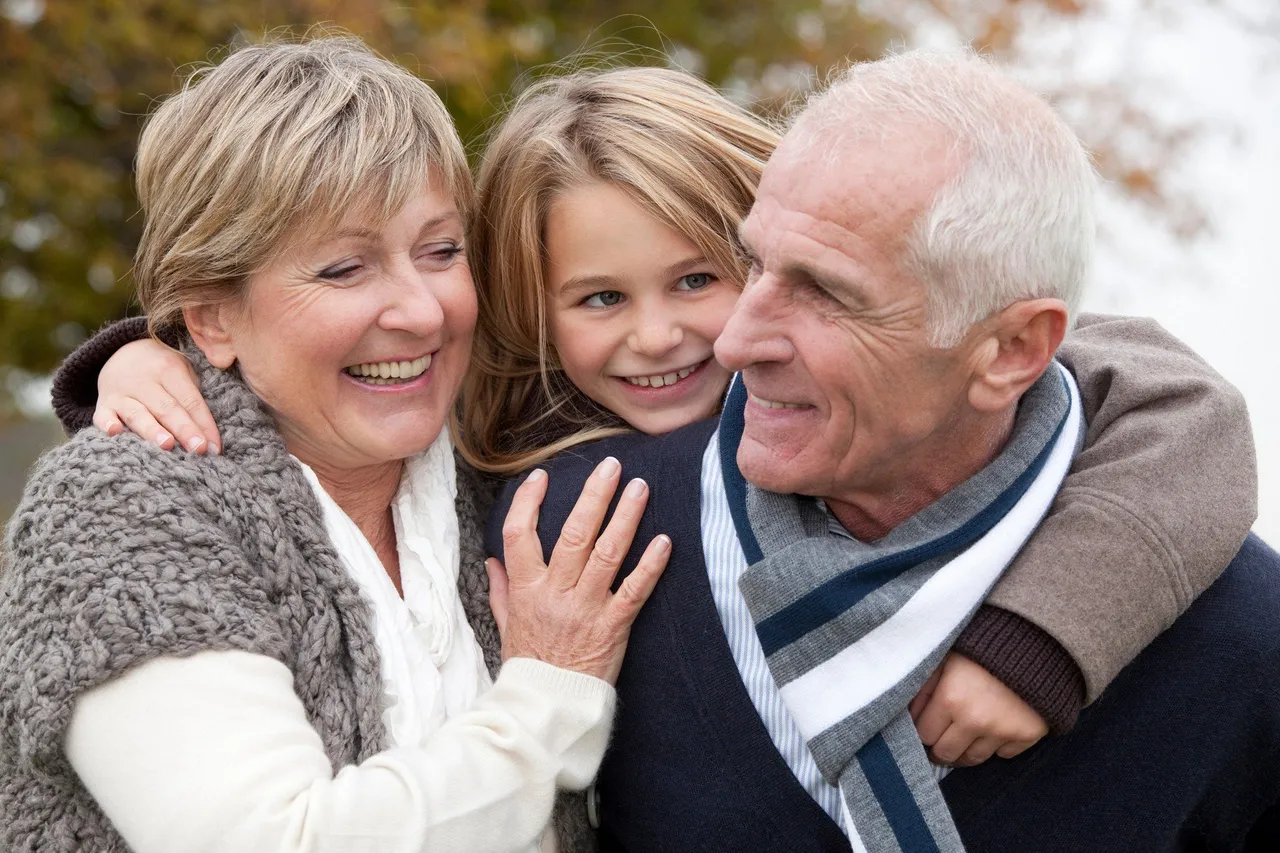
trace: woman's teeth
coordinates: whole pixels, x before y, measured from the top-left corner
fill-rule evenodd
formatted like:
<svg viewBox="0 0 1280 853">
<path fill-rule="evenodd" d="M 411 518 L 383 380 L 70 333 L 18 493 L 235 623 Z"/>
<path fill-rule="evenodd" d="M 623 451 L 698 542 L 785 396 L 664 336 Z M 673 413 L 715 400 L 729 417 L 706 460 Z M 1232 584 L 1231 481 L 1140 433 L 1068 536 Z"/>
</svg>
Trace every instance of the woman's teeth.
<svg viewBox="0 0 1280 853">
<path fill-rule="evenodd" d="M 430 366 L 433 357 L 429 354 L 411 361 L 365 363 L 345 368 L 345 372 L 369 384 L 380 385 L 396 384 L 409 381 L 423 374 Z"/>
<path fill-rule="evenodd" d="M 702 363 L 673 372 L 660 375 L 648 376 L 624 377 L 628 383 L 643 387 L 663 387 L 667 385 L 672 385 L 694 372 Z"/>
</svg>

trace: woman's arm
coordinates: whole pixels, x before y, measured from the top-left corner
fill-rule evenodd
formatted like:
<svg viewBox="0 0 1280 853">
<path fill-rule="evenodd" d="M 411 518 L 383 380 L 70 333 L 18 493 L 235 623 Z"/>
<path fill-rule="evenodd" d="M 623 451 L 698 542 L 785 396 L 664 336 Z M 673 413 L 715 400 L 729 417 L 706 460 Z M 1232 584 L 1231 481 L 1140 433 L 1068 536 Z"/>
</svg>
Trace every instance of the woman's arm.
<svg viewBox="0 0 1280 853">
<path fill-rule="evenodd" d="M 1046 679 L 1062 669 L 1062 660 L 1044 652 L 1037 661 L 1017 647 L 1030 643 L 1037 651 L 1057 642 L 1082 673 L 1085 703 L 1095 700 L 1115 675 L 1179 616 L 1219 575 L 1239 549 L 1256 517 L 1256 460 L 1247 413 L 1242 395 L 1190 350 L 1151 319 L 1095 316 L 1083 318 L 1058 354 L 1079 382 L 1089 426 L 1085 445 L 1048 516 L 989 597 L 986 618 L 970 627 L 987 633 L 963 639 L 956 647 L 1013 686 L 1038 666 Z"/>
<path fill-rule="evenodd" d="M 161 658 L 142 665 L 78 698 L 65 747 L 75 771 L 132 849 L 142 853 L 193 849 L 235 851 L 475 851 L 515 849 L 533 844 L 544 828 L 557 786 L 582 788 L 593 778 L 604 751 L 613 714 L 614 691 L 605 681 L 526 658 L 508 660 L 494 686 L 471 709 L 450 719 L 420 748 L 393 748 L 334 775 L 320 739 L 293 690 L 293 673 L 273 658 L 238 651 L 208 652 L 184 658 Z"/>
</svg>

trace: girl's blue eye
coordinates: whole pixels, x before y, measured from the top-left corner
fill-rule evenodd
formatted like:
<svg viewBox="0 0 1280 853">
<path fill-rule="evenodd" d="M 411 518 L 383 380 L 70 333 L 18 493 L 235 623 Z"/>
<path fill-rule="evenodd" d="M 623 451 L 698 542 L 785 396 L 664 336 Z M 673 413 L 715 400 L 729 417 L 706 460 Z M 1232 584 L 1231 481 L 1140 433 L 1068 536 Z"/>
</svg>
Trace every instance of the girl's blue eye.
<svg viewBox="0 0 1280 853">
<path fill-rule="evenodd" d="M 619 291 L 603 291 L 591 295 L 584 300 L 582 304 L 588 307 L 597 308 L 611 307 L 620 303 L 624 297 Z"/>
<path fill-rule="evenodd" d="M 713 280 L 713 275 L 706 273 L 695 273 L 681 277 L 679 284 L 681 289 L 694 291 L 702 289 L 709 285 Z"/>
</svg>

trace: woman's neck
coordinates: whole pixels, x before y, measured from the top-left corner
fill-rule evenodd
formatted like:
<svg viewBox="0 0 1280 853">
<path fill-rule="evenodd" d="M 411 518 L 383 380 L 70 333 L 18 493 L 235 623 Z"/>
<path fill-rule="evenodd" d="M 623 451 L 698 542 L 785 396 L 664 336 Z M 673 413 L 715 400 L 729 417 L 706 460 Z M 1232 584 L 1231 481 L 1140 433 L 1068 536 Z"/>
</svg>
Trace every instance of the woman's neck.
<svg viewBox="0 0 1280 853">
<path fill-rule="evenodd" d="M 398 492 L 404 470 L 404 461 L 397 461 L 354 469 L 338 469 L 308 462 L 324 490 L 354 523 L 372 546 L 399 593 L 403 596 L 391 505 Z"/>
</svg>

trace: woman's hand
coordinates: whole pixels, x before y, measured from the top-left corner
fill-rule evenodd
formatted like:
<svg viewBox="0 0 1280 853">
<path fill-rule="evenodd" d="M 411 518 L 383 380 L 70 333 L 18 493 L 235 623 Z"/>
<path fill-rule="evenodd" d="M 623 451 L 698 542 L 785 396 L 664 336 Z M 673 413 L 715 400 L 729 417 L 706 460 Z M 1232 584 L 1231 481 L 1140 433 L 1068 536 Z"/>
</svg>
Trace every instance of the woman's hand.
<svg viewBox="0 0 1280 853">
<path fill-rule="evenodd" d="M 1049 732 L 1043 718 L 1002 682 L 977 663 L 955 652 L 949 652 L 942 664 L 910 703 L 909 710 L 922 740 L 935 763 L 967 768 L 982 763 L 994 754 L 1004 758 L 1012 758 L 1032 746 Z"/>
<path fill-rule="evenodd" d="M 127 429 L 165 449 L 173 449 L 175 436 L 188 451 L 219 453 L 221 439 L 211 413 L 201 395 L 194 370 L 182 355 L 154 339 L 144 339 L 129 343 L 112 355 L 98 375 L 98 400 L 93 419 L 95 426 L 112 436 Z"/>
<path fill-rule="evenodd" d="M 652 592 L 669 558 L 671 542 L 664 534 L 652 539 L 634 570 L 624 580 L 615 594 L 609 589 L 629 548 L 647 501 L 648 487 L 642 479 L 629 482 L 605 531 L 596 537 L 620 480 L 620 464 L 611 456 L 600 463 L 587 481 L 579 499 L 562 530 L 549 564 L 543 562 L 537 531 L 538 514 L 548 481 L 545 471 L 535 470 L 516 491 L 503 528 L 506 572 L 498 560 L 489 560 L 491 606 L 503 639 L 503 658 L 528 657 L 615 683 L 633 621 Z"/>
</svg>

